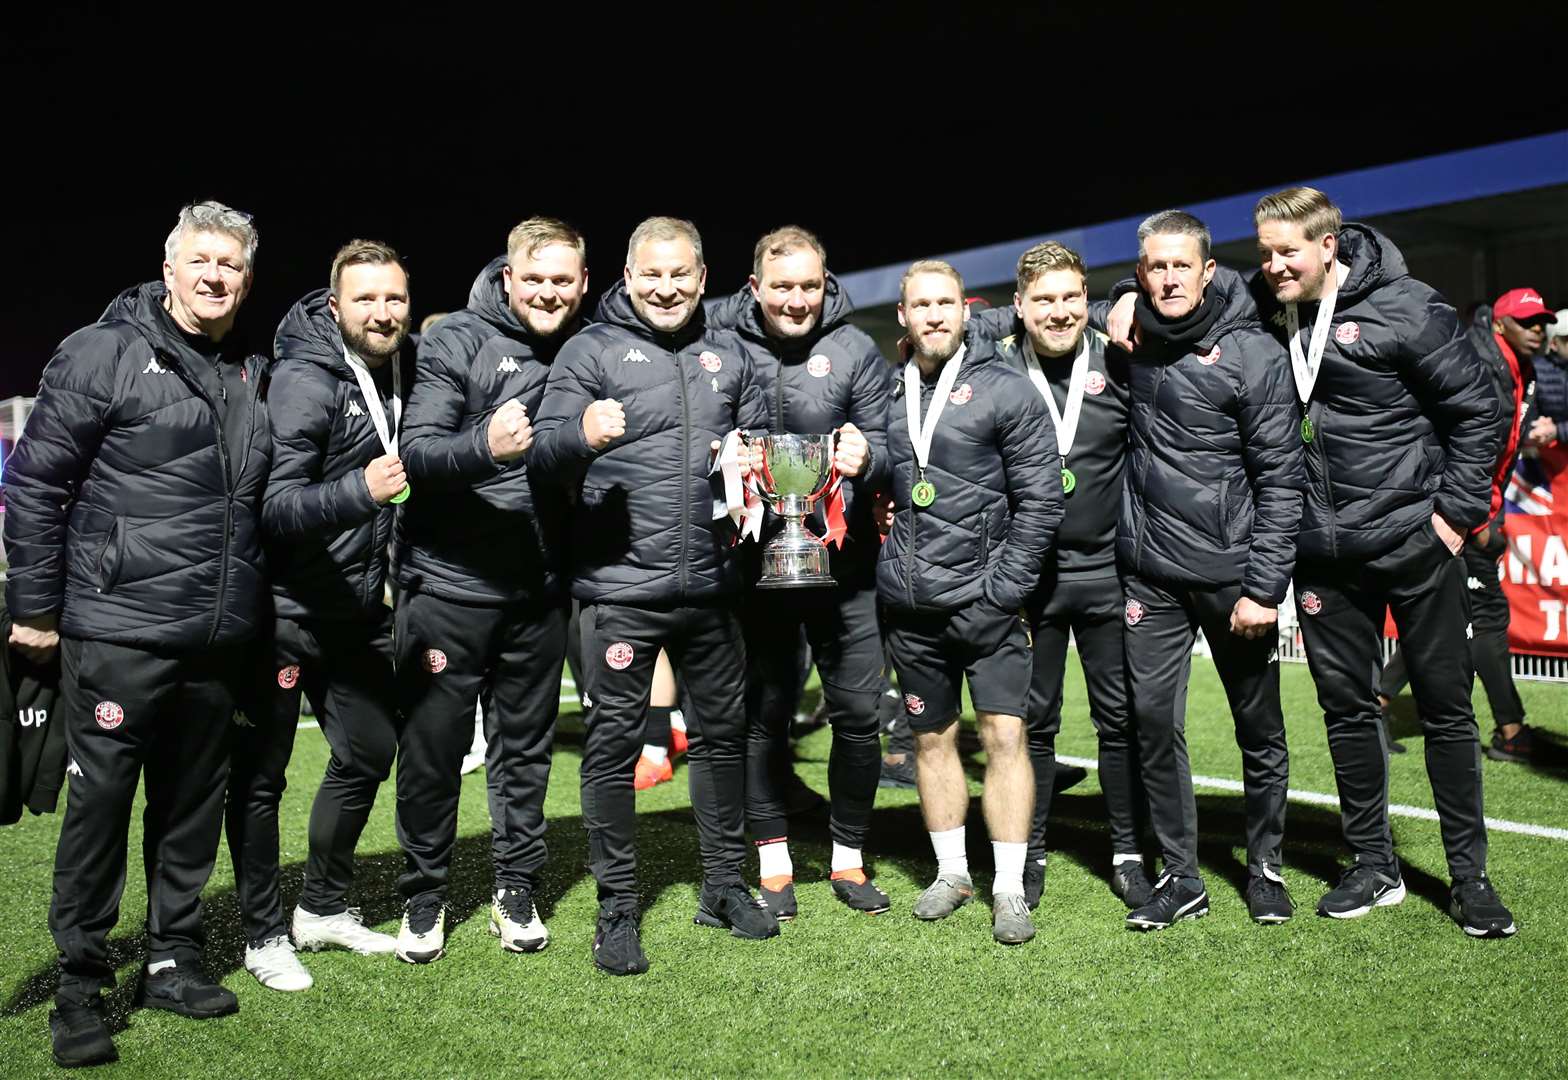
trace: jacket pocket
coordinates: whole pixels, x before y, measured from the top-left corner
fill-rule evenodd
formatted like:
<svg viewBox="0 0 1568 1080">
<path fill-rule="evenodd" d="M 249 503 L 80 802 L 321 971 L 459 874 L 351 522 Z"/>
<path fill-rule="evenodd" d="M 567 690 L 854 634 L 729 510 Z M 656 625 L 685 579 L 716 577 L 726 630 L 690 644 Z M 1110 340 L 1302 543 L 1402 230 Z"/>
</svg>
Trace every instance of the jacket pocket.
<svg viewBox="0 0 1568 1080">
<path fill-rule="evenodd" d="M 121 515 L 116 517 L 110 529 L 98 562 L 99 592 L 106 594 L 112 592 L 119 579 L 124 557 L 125 517 Z"/>
<path fill-rule="evenodd" d="M 1232 544 L 1231 533 L 1230 511 L 1228 495 L 1228 478 L 1222 478 L 1219 485 L 1217 505 L 1218 513 L 1218 536 L 1221 542 L 1221 546 L 1228 549 Z"/>
<path fill-rule="evenodd" d="M 982 510 L 980 520 L 979 545 L 979 566 L 982 571 L 987 568 L 990 560 L 989 535 L 989 520 L 984 510 Z"/>
</svg>

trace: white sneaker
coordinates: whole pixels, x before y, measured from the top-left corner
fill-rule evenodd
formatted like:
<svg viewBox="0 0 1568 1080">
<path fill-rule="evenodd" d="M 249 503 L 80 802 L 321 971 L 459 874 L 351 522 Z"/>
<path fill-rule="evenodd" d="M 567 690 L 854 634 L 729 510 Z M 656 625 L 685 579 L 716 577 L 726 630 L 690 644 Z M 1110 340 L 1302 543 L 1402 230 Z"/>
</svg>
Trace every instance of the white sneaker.
<svg viewBox="0 0 1568 1080">
<path fill-rule="evenodd" d="M 396 956 L 407 962 L 421 964 L 432 962 L 444 956 L 445 905 L 437 897 L 420 897 L 406 905 L 396 943 Z"/>
<path fill-rule="evenodd" d="M 524 890 L 502 890 L 497 891 L 491 907 L 489 929 L 492 934 L 499 937 L 503 948 L 516 952 L 538 952 L 549 944 L 548 930 L 538 915 L 530 893 Z"/>
<path fill-rule="evenodd" d="M 396 941 L 392 936 L 372 930 L 364 925 L 359 909 L 353 908 L 331 915 L 315 915 L 298 906 L 294 910 L 292 922 L 293 939 L 297 948 L 316 952 L 329 947 L 340 947 L 362 955 L 386 954 L 395 951 Z"/>
<path fill-rule="evenodd" d="M 461 763 L 461 774 L 466 775 L 483 768 L 485 764 L 485 751 L 467 753 Z"/>
<path fill-rule="evenodd" d="M 296 992 L 309 989 L 313 984 L 313 978 L 300 962 L 287 935 L 278 935 L 265 941 L 258 947 L 247 945 L 244 958 L 245 968 L 266 988 L 286 992 Z"/>
</svg>

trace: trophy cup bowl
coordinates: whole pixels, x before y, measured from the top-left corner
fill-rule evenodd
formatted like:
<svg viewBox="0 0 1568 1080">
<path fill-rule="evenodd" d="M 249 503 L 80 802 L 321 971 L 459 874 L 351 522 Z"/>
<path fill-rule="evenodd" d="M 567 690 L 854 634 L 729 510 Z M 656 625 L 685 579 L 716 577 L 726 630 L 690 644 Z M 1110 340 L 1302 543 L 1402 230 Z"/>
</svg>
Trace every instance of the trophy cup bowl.
<svg viewBox="0 0 1568 1080">
<path fill-rule="evenodd" d="M 764 546 L 762 557 L 763 570 L 757 588 L 792 588 L 834 585 L 829 569 L 829 554 L 826 544 L 804 527 L 804 520 L 831 483 L 834 472 L 833 435 L 767 435 L 763 440 L 764 464 L 759 486 L 771 509 L 785 521 L 782 531 Z"/>
</svg>

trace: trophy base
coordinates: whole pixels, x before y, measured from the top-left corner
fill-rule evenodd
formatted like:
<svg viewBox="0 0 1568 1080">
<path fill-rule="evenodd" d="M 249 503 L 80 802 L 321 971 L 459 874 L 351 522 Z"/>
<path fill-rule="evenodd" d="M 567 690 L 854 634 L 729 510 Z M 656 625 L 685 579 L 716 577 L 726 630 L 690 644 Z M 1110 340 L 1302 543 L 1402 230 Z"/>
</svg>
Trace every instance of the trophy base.
<svg viewBox="0 0 1568 1080">
<path fill-rule="evenodd" d="M 804 542 L 787 534 L 765 547 L 763 553 L 763 572 L 755 587 L 761 589 L 803 588 L 831 586 L 837 584 L 829 571 L 829 553 L 826 545 L 807 533 Z"/>
</svg>

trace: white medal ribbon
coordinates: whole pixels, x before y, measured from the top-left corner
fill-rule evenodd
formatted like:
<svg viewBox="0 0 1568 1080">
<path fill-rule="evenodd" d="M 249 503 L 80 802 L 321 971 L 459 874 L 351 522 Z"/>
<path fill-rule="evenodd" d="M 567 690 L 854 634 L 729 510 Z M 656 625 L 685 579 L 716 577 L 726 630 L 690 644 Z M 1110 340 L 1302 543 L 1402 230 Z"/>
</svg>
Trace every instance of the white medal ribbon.
<svg viewBox="0 0 1568 1080">
<path fill-rule="evenodd" d="M 397 456 L 402 404 L 401 397 L 401 365 L 396 354 L 387 361 L 392 364 L 392 403 L 393 415 L 390 427 L 380 393 L 375 384 L 370 369 L 354 352 L 344 346 L 345 359 L 354 373 L 372 421 L 387 455 Z"/>
<path fill-rule="evenodd" d="M 1303 352 L 1300 340 L 1300 322 L 1298 304 L 1294 302 L 1287 303 L 1285 312 L 1293 372 L 1300 400 L 1305 404 L 1309 401 L 1318 376 L 1329 330 L 1336 308 L 1338 285 L 1348 274 L 1348 267 L 1336 261 L 1334 280 L 1325 283 L 1307 350 Z"/>
<path fill-rule="evenodd" d="M 909 434 L 919 470 L 922 474 L 927 465 L 937 423 L 954 385 L 967 347 L 961 344 L 958 350 L 945 364 L 938 378 L 933 397 L 923 426 L 920 419 L 920 397 L 921 379 L 919 365 L 912 359 L 905 364 L 904 385 Z"/>
<path fill-rule="evenodd" d="M 1065 409 L 1065 413 L 1059 408 L 1040 361 L 1026 335 L 1023 347 L 1027 373 L 1046 403 L 1054 423 L 1059 451 L 1064 463 L 1073 445 L 1081 416 L 1089 364 L 1089 353 L 1087 335 L 1085 335 L 1073 360 Z"/>
</svg>

